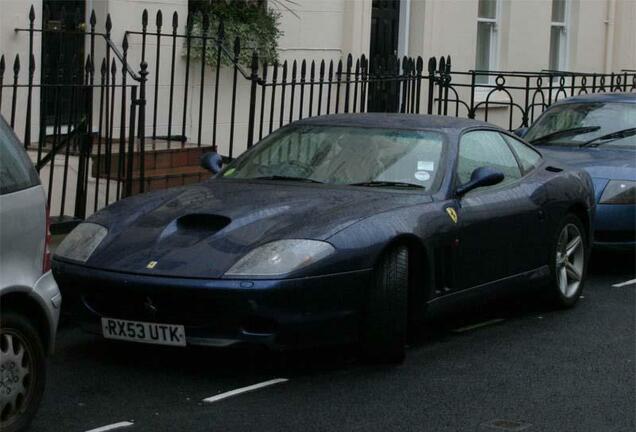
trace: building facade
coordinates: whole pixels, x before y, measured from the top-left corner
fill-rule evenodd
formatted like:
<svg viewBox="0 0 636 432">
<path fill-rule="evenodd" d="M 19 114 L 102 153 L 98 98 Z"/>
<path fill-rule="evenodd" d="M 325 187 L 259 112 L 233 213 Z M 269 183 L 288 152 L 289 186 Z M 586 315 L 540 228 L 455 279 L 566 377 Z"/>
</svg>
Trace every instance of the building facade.
<svg viewBox="0 0 636 432">
<path fill-rule="evenodd" d="M 176 135 L 184 147 L 216 145 L 222 154 L 239 154 L 250 141 L 249 128 L 257 138 L 290 121 L 313 113 L 310 96 L 294 100 L 293 87 L 286 93 L 271 84 L 274 67 L 263 67 L 258 74 L 269 73 L 270 86 L 260 86 L 262 99 L 253 97 L 253 80 L 247 79 L 249 64 L 239 70 L 228 65 L 219 69 L 186 56 L 185 24 L 190 0 L 1 0 L 0 5 L 0 55 L 5 55 L 5 71 L 0 76 L 0 112 L 13 120 L 17 134 L 29 142 L 40 144 L 30 152 L 34 160 L 42 157 L 42 147 L 52 148 L 47 136 L 64 135 L 73 129 L 65 117 L 51 114 L 77 107 L 69 96 L 60 97 L 51 83 L 66 83 L 87 72 L 78 66 L 91 52 L 95 71 L 87 81 L 93 81 L 90 129 L 103 139 L 91 151 L 107 146 L 109 164 L 117 163 L 116 148 L 130 136 L 127 113 L 136 106 L 124 100 L 131 97 L 132 87 L 124 92 L 121 86 L 123 61 L 115 59 L 115 51 L 127 53 L 129 86 L 140 71 L 142 60 L 148 64 L 145 99 L 145 125 L 138 135 L 148 137 L 148 151 L 160 149 Z M 553 71 L 607 74 L 636 70 L 636 0 L 296 0 L 289 2 L 271 0 L 268 5 L 280 13 L 279 61 L 289 61 L 289 78 L 304 83 L 312 73 L 301 77 L 302 59 L 309 70 L 314 60 L 317 75 L 321 60 L 346 63 L 349 54 L 355 60 L 364 55 L 372 65 L 376 59 L 412 57 L 451 56 L 454 72 L 472 70 L 530 72 Z M 77 194 L 93 191 L 95 205 L 80 203 L 89 212 L 121 196 L 121 184 L 99 188 L 100 165 L 91 154 L 92 164 L 77 158 L 66 147 L 66 158 L 53 158 L 39 171 L 50 191 L 61 191 L 67 183 L 78 183 Z M 488 93 L 496 84 L 496 76 L 476 76 L 477 94 L 461 96 L 475 105 L 487 98 L 501 102 L 488 117 L 474 115 L 506 127 L 521 121 L 523 114 L 506 104 L 505 91 L 491 97 Z M 301 89 L 322 95 L 333 111 L 346 109 L 350 101 L 336 98 L 343 86 L 339 81 L 333 89 L 301 84 Z M 72 213 L 73 191 L 69 191 L 69 204 L 59 200 L 62 192 L 49 192 L 59 215 Z M 61 11 L 74 16 L 70 30 L 78 36 L 62 40 L 56 32 L 64 23 Z M 404 103 L 404 95 L 398 95 L 390 105 L 392 110 Z M 33 87 L 27 91 L 28 69 L 33 66 Z M 20 73 L 14 75 L 15 55 L 20 54 Z M 147 14 L 147 34 L 141 34 L 144 10 Z M 33 31 L 29 32 L 31 5 L 33 9 Z M 95 44 L 86 32 L 94 27 Z M 58 164 L 63 164 L 54 175 L 49 172 Z M 382 93 L 386 88 L 375 86 L 376 93 Z M 123 178 L 121 173 L 112 173 L 113 178 Z M 128 50 L 122 49 L 125 34 Z M 110 88 L 96 87 L 105 81 Z M 97 23 L 92 27 L 92 11 Z M 112 182 L 110 170 L 106 183 Z M 107 36 L 113 44 L 103 42 Z M 298 61 L 298 78 L 294 65 Z"/>
<path fill-rule="evenodd" d="M 577 71 L 589 73 L 607 73 L 636 69 L 636 0 L 295 0 L 283 7 L 273 2 L 270 7 L 279 8 L 282 35 L 279 45 L 280 60 L 321 60 L 342 59 L 350 53 L 355 57 L 365 54 L 371 59 L 390 55 L 418 57 L 451 55 L 454 70 L 540 71 L 544 70 Z M 8 70 L 16 53 L 22 54 L 23 69 L 28 63 L 28 34 L 14 29 L 28 27 L 28 11 L 32 3 L 35 13 L 34 28 L 54 27 L 57 21 L 43 16 L 44 6 L 54 11 L 64 7 L 68 10 L 80 10 L 85 22 L 89 22 L 91 11 L 95 11 L 98 20 L 97 29 L 104 32 L 105 16 L 110 15 L 112 23 L 111 39 L 120 47 L 125 31 L 140 30 L 142 10 L 148 10 L 151 31 L 157 10 L 162 10 L 164 34 L 170 33 L 170 16 L 177 11 L 183 25 L 188 12 L 188 0 L 3 0 L 0 16 L 0 54 L 5 54 Z M 54 36 L 43 31 L 34 36 L 35 81 L 41 80 L 42 62 L 52 60 L 44 55 L 55 50 Z M 157 61 L 153 58 L 155 39 L 149 37 L 146 59 L 151 66 Z M 128 41 L 133 48 L 140 43 L 139 38 L 131 37 Z M 168 37 L 159 42 L 167 46 L 171 43 Z M 152 85 L 153 75 L 151 69 L 148 83 Z M 89 49 L 77 45 L 76 50 Z M 103 52 L 95 56 L 98 61 Z"/>
</svg>

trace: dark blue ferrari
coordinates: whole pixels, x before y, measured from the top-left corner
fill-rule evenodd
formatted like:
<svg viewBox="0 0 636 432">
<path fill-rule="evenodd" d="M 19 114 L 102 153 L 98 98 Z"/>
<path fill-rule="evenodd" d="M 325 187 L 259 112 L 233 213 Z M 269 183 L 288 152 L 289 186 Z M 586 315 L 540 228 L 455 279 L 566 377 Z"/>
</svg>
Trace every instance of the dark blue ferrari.
<svg viewBox="0 0 636 432">
<path fill-rule="evenodd" d="M 135 196 L 108 206 L 77 227 L 55 251 L 53 272 L 64 294 L 64 310 L 106 338 L 155 344 L 225 346 L 249 342 L 282 348 L 358 342 L 365 357 L 380 361 L 402 360 L 407 333 L 426 313 L 458 302 L 526 286 L 548 295 L 560 307 L 574 306 L 583 289 L 594 206 L 592 179 L 583 171 L 565 169 L 507 132 L 486 123 L 446 117 L 407 115 L 358 114 L 317 117 L 298 121 L 271 134 L 209 180 L 200 184 Z M 213 158 L 204 160 L 215 171 Z"/>
<path fill-rule="evenodd" d="M 636 93 L 606 93 L 604 94 L 582 95 L 563 100 L 553 105 L 541 115 L 525 134 L 525 138 L 533 144 L 538 146 L 545 155 L 577 168 L 584 169 L 591 175 L 594 184 L 597 207 L 594 222 L 594 247 L 607 249 L 632 250 L 636 247 Z"/>
</svg>

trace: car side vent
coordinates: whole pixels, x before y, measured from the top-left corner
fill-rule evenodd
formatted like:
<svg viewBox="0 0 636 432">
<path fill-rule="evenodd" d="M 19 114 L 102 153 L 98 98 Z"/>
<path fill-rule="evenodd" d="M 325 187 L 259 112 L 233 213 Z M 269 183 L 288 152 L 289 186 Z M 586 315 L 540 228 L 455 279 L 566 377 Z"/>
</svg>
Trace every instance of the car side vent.
<svg viewBox="0 0 636 432">
<path fill-rule="evenodd" d="M 546 171 L 555 172 L 555 173 L 562 172 L 563 170 L 563 169 L 556 167 L 552 166 L 548 166 L 544 169 L 546 169 Z"/>
<path fill-rule="evenodd" d="M 177 219 L 176 223 L 178 231 L 185 231 L 196 232 L 205 235 L 210 235 L 219 231 L 231 223 L 231 219 L 227 217 L 213 214 L 197 213 L 184 215 Z"/>
</svg>

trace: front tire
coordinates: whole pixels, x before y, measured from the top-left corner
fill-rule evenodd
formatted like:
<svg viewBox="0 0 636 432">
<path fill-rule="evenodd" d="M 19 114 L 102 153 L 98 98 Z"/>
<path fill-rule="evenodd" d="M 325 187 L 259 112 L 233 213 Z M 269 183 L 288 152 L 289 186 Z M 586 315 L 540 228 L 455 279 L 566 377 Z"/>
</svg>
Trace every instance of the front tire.
<svg viewBox="0 0 636 432">
<path fill-rule="evenodd" d="M 366 299 L 363 315 L 360 338 L 362 353 L 366 360 L 379 363 L 398 363 L 403 361 L 405 354 L 405 348 L 407 333 L 408 297 L 408 249 L 402 245 L 388 251 L 380 261 L 374 272 L 372 283 Z"/>
<path fill-rule="evenodd" d="M 33 419 L 40 403 L 44 390 L 46 368 L 44 351 L 41 339 L 33 324 L 21 314 L 11 311 L 3 311 L 0 320 L 0 372 L 1 376 L 0 389 L 0 431 L 5 432 L 17 432 L 25 430 Z"/>
<path fill-rule="evenodd" d="M 569 308 L 575 305 L 582 293 L 587 268 L 588 254 L 589 256 L 588 244 L 583 225 L 579 218 L 574 215 L 568 215 L 561 224 L 554 238 L 550 265 L 552 272 L 552 280 L 549 287 L 549 293 L 553 304 L 559 308 Z"/>
</svg>

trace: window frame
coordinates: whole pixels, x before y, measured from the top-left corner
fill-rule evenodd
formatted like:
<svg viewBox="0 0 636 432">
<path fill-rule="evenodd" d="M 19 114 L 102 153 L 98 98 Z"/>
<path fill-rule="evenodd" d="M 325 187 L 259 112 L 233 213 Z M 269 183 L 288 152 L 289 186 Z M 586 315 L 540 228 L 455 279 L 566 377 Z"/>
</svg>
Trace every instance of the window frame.
<svg viewBox="0 0 636 432">
<path fill-rule="evenodd" d="M 475 57 L 475 70 L 483 70 L 477 68 L 477 53 L 479 52 L 478 45 L 479 24 L 482 23 L 488 24 L 490 28 L 490 35 L 489 58 L 488 71 L 495 71 L 498 69 L 499 61 L 499 54 L 500 40 L 499 36 L 502 2 L 501 0 L 495 0 L 495 18 L 479 17 L 479 2 L 478 0 L 477 17 L 477 32 L 475 40 L 475 46 L 476 50 Z M 487 76 L 487 81 L 483 83 L 476 83 L 476 85 L 490 85 L 494 83 L 495 77 L 491 75 Z M 477 86 L 477 90 L 486 91 L 491 90 L 486 88 L 481 89 Z"/>
<path fill-rule="evenodd" d="M 459 157 L 461 148 L 461 141 L 464 136 L 470 133 L 477 132 L 490 132 L 508 136 L 511 136 L 504 131 L 497 129 L 479 127 L 465 130 L 457 137 L 457 149 L 455 155 L 455 160 L 452 167 L 452 181 L 451 196 L 456 197 L 456 189 L 463 184 L 460 180 L 458 172 Z M 528 175 L 540 166 L 540 164 L 532 170 L 525 173 L 516 153 L 510 144 L 509 144 L 502 135 L 501 138 L 510 152 L 512 153 L 520 173 L 520 177 L 511 182 L 503 184 L 501 183 L 491 186 L 474 189 L 475 190 L 469 192 L 470 195 L 474 195 L 516 187 Z M 542 163 L 543 161 L 543 155 L 537 150 L 531 147 L 535 151 L 540 155 Z"/>
<path fill-rule="evenodd" d="M 522 173 L 522 179 L 533 172 L 541 166 L 543 162 L 543 156 L 540 151 L 535 148 L 512 134 L 501 132 L 499 133 L 504 136 L 504 140 L 507 144 L 515 157 Z M 515 149 L 506 138 L 508 138 L 517 142 L 521 145 L 526 147 L 538 155 L 539 159 L 538 163 L 528 170 L 525 170 L 522 163 L 519 155 Z"/>
<path fill-rule="evenodd" d="M 552 0 L 551 5 L 552 4 L 550 22 L 550 38 L 548 54 L 548 69 L 551 70 L 562 71 L 568 68 L 569 62 L 569 48 L 568 37 L 570 22 L 571 0 L 563 0 L 564 4 L 563 21 L 554 21 L 552 14 L 552 11 L 556 0 Z M 552 57 L 552 49 L 551 38 L 553 28 L 560 28 L 559 45 L 558 65 L 551 65 Z"/>
</svg>

